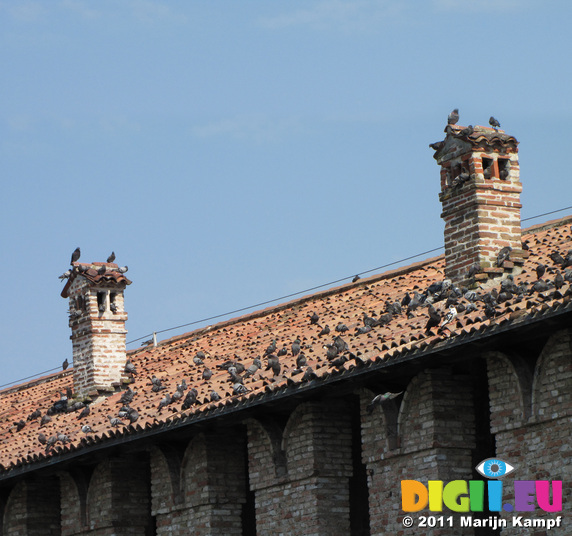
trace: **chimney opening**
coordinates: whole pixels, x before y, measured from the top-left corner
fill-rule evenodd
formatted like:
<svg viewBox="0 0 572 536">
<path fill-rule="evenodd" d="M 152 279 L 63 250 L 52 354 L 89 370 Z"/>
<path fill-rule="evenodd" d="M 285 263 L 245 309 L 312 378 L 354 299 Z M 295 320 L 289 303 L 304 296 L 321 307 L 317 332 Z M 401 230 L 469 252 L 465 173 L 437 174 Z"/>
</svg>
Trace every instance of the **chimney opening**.
<svg viewBox="0 0 572 536">
<path fill-rule="evenodd" d="M 486 179 L 490 179 L 492 175 L 493 167 L 493 159 L 484 157 L 482 159 L 482 163 L 484 178 Z"/>
<path fill-rule="evenodd" d="M 109 300 L 110 302 L 109 307 L 112 313 L 115 314 L 119 311 L 118 310 L 116 300 L 117 293 L 113 292 L 111 292 L 109 296 Z"/>
<path fill-rule="evenodd" d="M 97 292 L 97 296 L 98 310 L 101 313 L 105 312 L 106 308 L 105 304 L 106 292 Z"/>
<path fill-rule="evenodd" d="M 499 177 L 501 180 L 505 180 L 508 178 L 510 170 L 510 160 L 505 158 L 499 158 L 498 161 L 499 173 Z"/>
</svg>

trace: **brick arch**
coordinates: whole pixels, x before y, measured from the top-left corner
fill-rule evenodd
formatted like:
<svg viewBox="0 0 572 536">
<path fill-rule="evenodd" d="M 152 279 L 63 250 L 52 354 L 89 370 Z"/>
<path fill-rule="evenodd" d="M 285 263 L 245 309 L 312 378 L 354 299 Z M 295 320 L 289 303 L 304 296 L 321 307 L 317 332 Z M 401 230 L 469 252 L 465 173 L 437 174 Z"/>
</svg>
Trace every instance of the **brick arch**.
<svg viewBox="0 0 572 536">
<path fill-rule="evenodd" d="M 535 367 L 532 385 L 532 417 L 537 421 L 551 420 L 556 416 L 561 416 L 563 411 L 570 411 L 570 400 L 572 396 L 572 340 L 570 330 L 557 332 L 550 337 L 541 352 Z"/>
<path fill-rule="evenodd" d="M 419 417 L 420 404 L 423 399 L 423 394 L 422 389 L 424 383 L 428 382 L 427 372 L 421 372 L 410 381 L 405 391 L 397 416 L 396 432 L 400 442 L 401 446 L 405 451 L 409 446 L 410 441 L 415 432 L 420 428 L 422 421 Z"/>
<path fill-rule="evenodd" d="M 312 472 L 314 469 L 313 464 L 314 456 L 307 456 L 303 457 L 296 462 L 294 461 L 296 457 L 300 457 L 300 454 L 292 444 L 300 435 L 304 435 L 303 431 L 299 432 L 301 428 L 311 429 L 312 414 L 316 407 L 316 403 L 312 402 L 306 402 L 297 406 L 288 419 L 283 431 L 282 436 L 281 447 L 285 455 L 287 467 L 296 466 L 296 473 L 300 473 Z M 303 460 L 309 462 L 304 465 Z"/>
<path fill-rule="evenodd" d="M 202 504 L 201 494 L 207 494 L 208 475 L 207 466 L 207 448 L 205 435 L 202 432 L 191 439 L 185 450 L 182 460 L 181 467 L 181 487 L 185 503 L 191 505 Z"/>
<path fill-rule="evenodd" d="M 61 519 L 60 485 L 58 477 L 53 476 L 47 477 L 39 476 L 33 476 L 17 483 L 10 493 L 6 502 L 3 520 L 3 533 L 12 536 L 24 536 L 30 534 L 41 534 L 47 536 L 60 536 L 62 532 Z"/>
<path fill-rule="evenodd" d="M 150 450 L 152 477 L 152 491 L 151 495 L 152 503 L 152 510 L 156 512 L 162 511 L 166 508 L 171 508 L 175 505 L 182 503 L 183 499 L 182 465 L 183 461 L 183 453 L 177 448 L 167 445 L 153 445 Z M 167 474 L 167 478 L 163 477 Z"/>
<path fill-rule="evenodd" d="M 497 350 L 483 354 L 486 359 L 489 388 L 489 399 L 491 414 L 491 430 L 494 434 L 499 431 L 518 427 L 526 423 L 531 414 L 532 376 L 529 368 L 523 359 L 515 355 L 510 356 Z"/>
<path fill-rule="evenodd" d="M 106 526 L 111 523 L 112 501 L 112 496 L 108 488 L 112 480 L 112 476 L 110 460 L 106 459 L 98 464 L 95 468 L 89 481 L 86 498 L 86 524 L 90 529 L 94 529 Z"/>
<path fill-rule="evenodd" d="M 25 520 L 26 512 L 26 501 L 27 489 L 25 481 L 21 481 L 16 484 L 9 494 L 5 505 L 3 517 L 3 534 L 24 535 L 26 532 Z"/>
<path fill-rule="evenodd" d="M 75 533 L 71 527 L 85 527 L 87 524 L 87 495 L 91 473 L 88 469 L 74 469 L 69 472 L 65 471 L 58 472 L 61 488 L 62 514 L 62 535 L 71 534 Z"/>
<path fill-rule="evenodd" d="M 261 418 L 256 419 L 250 418 L 243 421 L 247 425 L 249 437 L 257 437 L 257 443 L 266 446 L 258 456 L 256 461 L 252 460 L 251 464 L 260 464 L 261 467 L 273 467 L 273 477 L 279 478 L 284 476 L 288 473 L 286 454 L 282 446 L 284 430 L 273 420 Z"/>
</svg>

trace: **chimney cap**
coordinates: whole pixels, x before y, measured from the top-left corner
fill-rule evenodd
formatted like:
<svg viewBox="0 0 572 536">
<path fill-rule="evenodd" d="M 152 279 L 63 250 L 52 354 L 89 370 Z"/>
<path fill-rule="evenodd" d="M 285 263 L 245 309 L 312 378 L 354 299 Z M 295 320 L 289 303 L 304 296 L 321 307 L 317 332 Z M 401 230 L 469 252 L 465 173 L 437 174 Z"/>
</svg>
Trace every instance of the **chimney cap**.
<svg viewBox="0 0 572 536">
<path fill-rule="evenodd" d="M 459 144 L 465 145 L 468 151 L 477 150 L 488 152 L 497 152 L 500 150 L 507 150 L 516 151 L 519 142 L 513 136 L 506 134 L 504 130 L 479 125 L 475 126 L 470 125 L 466 127 L 458 125 L 447 125 L 444 131 L 446 134 L 445 140 L 430 144 L 430 146 L 435 152 L 433 156 L 438 162 L 447 159 L 448 153 L 453 152 L 457 152 L 459 148 Z"/>
<path fill-rule="evenodd" d="M 107 286 L 113 286 L 122 288 L 133 283 L 123 273 L 127 270 L 120 269 L 116 263 L 97 262 L 87 263 L 74 262 L 72 265 L 72 271 L 61 293 L 62 298 L 69 298 L 69 290 L 73 282 L 78 276 L 82 276 L 93 286 L 104 284 Z"/>
</svg>

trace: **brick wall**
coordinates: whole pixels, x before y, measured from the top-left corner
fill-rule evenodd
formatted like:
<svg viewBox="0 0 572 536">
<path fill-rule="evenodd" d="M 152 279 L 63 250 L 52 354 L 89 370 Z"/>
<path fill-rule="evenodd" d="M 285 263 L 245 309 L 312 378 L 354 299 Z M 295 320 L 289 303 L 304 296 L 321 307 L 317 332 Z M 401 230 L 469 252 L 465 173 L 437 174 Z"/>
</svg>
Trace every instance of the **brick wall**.
<svg viewBox="0 0 572 536">
<path fill-rule="evenodd" d="M 563 513 L 565 517 L 565 526 L 551 529 L 549 534 L 556 536 L 570 534 L 570 517 L 565 515 L 571 505 L 572 457 L 572 447 L 570 441 L 570 423 L 572 415 L 572 367 L 571 334 L 570 330 L 559 332 L 551 336 L 536 362 L 532 382 L 526 380 L 526 376 L 519 371 L 519 362 L 499 353 L 487 356 L 490 389 L 491 427 L 496 437 L 496 455 L 515 466 L 515 472 L 505 479 L 506 483 L 503 490 L 503 503 L 514 503 L 514 488 L 511 484 L 515 480 L 563 480 Z M 534 512 L 518 514 L 526 518 L 553 519 L 556 515 L 537 508 Z M 530 529 L 517 527 L 506 530 L 502 534 L 530 534 Z M 513 515 L 502 512 L 501 516 L 509 518 Z M 534 534 L 545 534 L 542 530 Z"/>
</svg>

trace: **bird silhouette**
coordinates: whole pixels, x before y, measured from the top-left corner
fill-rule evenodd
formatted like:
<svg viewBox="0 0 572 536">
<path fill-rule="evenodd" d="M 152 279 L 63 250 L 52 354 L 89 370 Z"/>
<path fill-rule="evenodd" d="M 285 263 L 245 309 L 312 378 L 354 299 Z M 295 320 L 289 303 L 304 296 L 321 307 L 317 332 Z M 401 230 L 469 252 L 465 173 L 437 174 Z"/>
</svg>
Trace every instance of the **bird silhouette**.
<svg viewBox="0 0 572 536">
<path fill-rule="evenodd" d="M 62 368 L 64 371 L 68 368 L 69 364 L 69 362 L 67 358 L 66 358 L 62 364 Z"/>
<path fill-rule="evenodd" d="M 114 252 L 112 251 L 111 255 L 107 258 L 107 263 L 112 263 L 114 262 L 116 257 Z"/>
<path fill-rule="evenodd" d="M 448 116 L 447 124 L 451 125 L 456 125 L 459 120 L 459 111 L 456 107 Z"/>
<path fill-rule="evenodd" d="M 498 120 L 491 116 L 489 120 L 489 124 L 496 130 L 501 126 Z"/>
<path fill-rule="evenodd" d="M 72 254 L 70 264 L 72 265 L 79 260 L 81 253 L 80 247 L 77 247 Z"/>
</svg>

